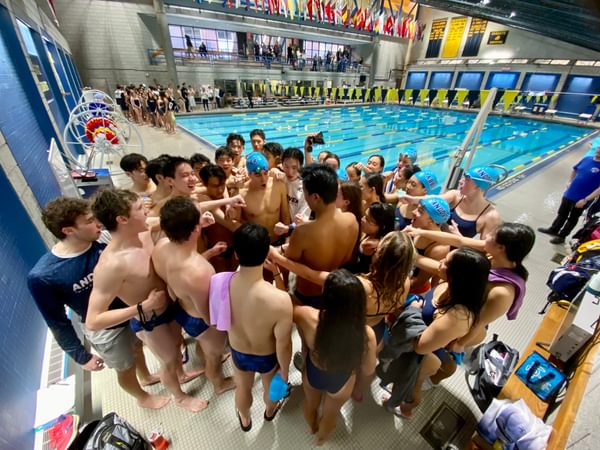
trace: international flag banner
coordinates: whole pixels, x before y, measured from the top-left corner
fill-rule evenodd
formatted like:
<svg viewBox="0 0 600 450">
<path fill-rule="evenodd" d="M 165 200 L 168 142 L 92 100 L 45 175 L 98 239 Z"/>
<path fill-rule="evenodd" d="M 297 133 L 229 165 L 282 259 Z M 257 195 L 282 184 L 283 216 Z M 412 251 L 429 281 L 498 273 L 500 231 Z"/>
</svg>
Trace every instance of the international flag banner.
<svg viewBox="0 0 600 450">
<path fill-rule="evenodd" d="M 389 35 L 393 34 L 394 16 L 390 15 L 385 19 L 385 24 L 383 28 L 383 32 L 384 34 Z"/>
<path fill-rule="evenodd" d="M 311 22 L 312 20 L 313 22 L 313 0 L 307 0 L 306 9 L 307 7 L 308 17 Z"/>
<path fill-rule="evenodd" d="M 361 9 L 358 15 L 359 19 L 357 20 L 357 24 L 355 28 L 359 29 L 360 30 L 364 30 L 366 29 L 367 9 Z"/>
<path fill-rule="evenodd" d="M 482 19 L 478 18 L 471 18 L 471 22 L 469 28 L 466 41 L 463 49 L 462 56 L 465 57 L 472 57 L 477 56 L 479 51 L 482 40 L 486 30 L 487 24 L 487 20 Z"/>
<path fill-rule="evenodd" d="M 443 39 L 448 18 L 433 20 L 431 30 L 429 36 L 429 40 L 427 49 L 426 54 L 426 58 L 435 58 L 439 57 L 441 46 Z"/>
</svg>

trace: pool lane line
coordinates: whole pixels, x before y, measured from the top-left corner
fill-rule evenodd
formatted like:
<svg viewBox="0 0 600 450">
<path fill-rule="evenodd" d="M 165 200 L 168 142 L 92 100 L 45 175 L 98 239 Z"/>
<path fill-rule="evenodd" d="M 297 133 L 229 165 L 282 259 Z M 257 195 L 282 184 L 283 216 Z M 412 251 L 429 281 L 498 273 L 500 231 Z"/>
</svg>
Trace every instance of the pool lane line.
<svg viewBox="0 0 600 450">
<path fill-rule="evenodd" d="M 398 130 L 389 130 L 378 133 L 369 134 L 368 137 L 373 137 L 385 134 L 390 134 L 405 131 L 411 131 L 426 130 L 426 128 L 415 127 L 405 128 L 400 127 Z M 303 131 L 305 132 L 284 135 L 275 137 L 275 139 L 292 139 L 299 136 L 307 136 L 315 131 Z M 214 134 L 208 133 L 204 134 L 203 136 L 205 140 L 209 138 L 217 137 L 223 139 L 227 137 L 219 132 Z M 375 122 L 372 122 L 367 125 L 360 125 L 359 127 L 369 129 L 374 128 L 379 128 L 379 124 Z M 351 127 L 328 130 L 330 132 L 347 131 L 356 129 L 357 127 Z M 268 136 L 271 131 L 282 131 L 275 128 L 268 128 L 263 129 Z M 463 123 L 458 123 L 444 126 L 448 128 L 455 127 L 462 127 Z M 425 135 L 422 139 L 433 137 L 438 138 L 442 138 L 448 135 L 436 136 L 429 136 Z M 354 140 L 358 138 L 358 136 L 351 136 L 342 139 L 346 140 Z M 464 130 L 453 134 L 465 134 Z M 499 124 L 496 125 L 491 126 L 495 128 L 502 126 Z M 396 126 L 390 123 L 389 126 Z M 307 126 L 307 124 L 302 126 Z"/>
<path fill-rule="evenodd" d="M 418 162 L 419 166 L 427 166 L 454 156 L 451 151 L 450 153 L 445 149 L 441 149 L 433 152 L 432 157 L 426 160 Z M 534 152 L 540 148 L 546 146 L 547 142 L 542 145 L 524 150 L 516 154 L 512 153 L 510 156 L 504 157 L 492 163 L 502 165 L 514 158 L 520 156 L 524 153 Z M 375 152 L 389 149 L 394 147 L 393 146 L 383 146 L 367 151 L 362 154 L 371 153 L 375 153 Z M 342 158 L 357 156 L 355 152 L 352 153 L 339 155 Z M 484 142 L 476 147 L 478 149 L 484 147 L 486 143 Z M 556 150 L 550 150 L 546 153 L 552 154 L 556 152 Z M 532 158 L 532 161 L 538 161 L 538 156 Z M 581 139 L 585 138 L 588 134 L 585 134 Z M 532 163 L 528 161 L 525 165 Z M 395 167 L 394 163 L 391 167 Z M 497 142 L 498 140 L 492 141 Z M 503 139 L 502 141 L 507 139 Z"/>
<path fill-rule="evenodd" d="M 518 183 L 541 170 L 550 164 L 556 161 L 566 154 L 574 150 L 582 144 L 593 139 L 600 134 L 600 131 L 596 130 L 587 133 L 583 136 L 577 139 L 570 141 L 572 143 L 562 145 L 557 148 L 548 151 L 541 155 L 541 159 L 534 162 L 534 158 L 524 163 L 520 164 L 508 171 L 512 173 L 508 178 L 498 185 L 491 188 L 488 192 L 488 197 L 492 197 L 504 194 L 515 188 Z"/>
</svg>

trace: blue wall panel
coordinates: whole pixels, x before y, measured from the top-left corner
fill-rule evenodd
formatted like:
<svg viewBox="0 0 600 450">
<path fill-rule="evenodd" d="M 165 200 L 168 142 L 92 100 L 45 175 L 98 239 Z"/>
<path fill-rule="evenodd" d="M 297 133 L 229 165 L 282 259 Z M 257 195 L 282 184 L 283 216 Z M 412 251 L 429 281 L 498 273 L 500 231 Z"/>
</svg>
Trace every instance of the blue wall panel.
<svg viewBox="0 0 600 450">
<path fill-rule="evenodd" d="M 570 75 L 567 79 L 563 89 L 563 93 L 576 93 L 580 94 L 584 93 L 589 95 L 560 95 L 557 106 L 559 113 L 566 113 L 570 115 L 578 115 L 582 113 L 593 113 L 594 107 L 591 103 L 591 95 L 597 95 L 600 93 L 600 77 L 583 76 L 575 75 Z"/>
<path fill-rule="evenodd" d="M 520 73 L 518 72 L 490 72 L 487 80 L 486 89 L 490 89 L 494 87 L 501 89 L 515 89 L 517 84 Z"/>
<path fill-rule="evenodd" d="M 3 450 L 20 450 L 33 448 L 33 427 L 35 414 L 36 392 L 39 386 L 45 339 L 47 329 L 27 288 L 26 276 L 37 260 L 46 250 L 42 241 L 2 169 L 0 169 L 0 192 L 2 192 L 2 213 L 0 219 L 0 287 L 2 294 L 0 305 L 0 315 L 2 322 L 0 329 L 0 398 L 0 447 Z"/>
<path fill-rule="evenodd" d="M 546 91 L 553 92 L 559 80 L 560 76 L 559 74 L 537 73 L 527 73 L 520 91 L 530 91 L 539 92 Z"/>
<path fill-rule="evenodd" d="M 432 72 L 429 83 L 429 89 L 450 89 L 453 75 L 453 72 Z"/>
<path fill-rule="evenodd" d="M 484 72 L 459 72 L 457 80 L 455 86 L 456 89 L 460 88 L 464 89 L 473 90 L 480 90 Z"/>
<path fill-rule="evenodd" d="M 406 89 L 421 89 L 425 88 L 425 85 L 427 74 L 426 72 L 409 72 L 408 75 L 406 85 Z"/>
<path fill-rule="evenodd" d="M 2 103 L 0 110 L 0 128 L 20 168 L 28 182 L 39 204 L 43 206 L 51 199 L 60 195 L 59 187 L 53 176 L 47 161 L 47 151 L 52 137 L 56 137 L 55 131 L 52 125 L 24 56 L 8 11 L 0 5 L 0 96 Z"/>
</svg>

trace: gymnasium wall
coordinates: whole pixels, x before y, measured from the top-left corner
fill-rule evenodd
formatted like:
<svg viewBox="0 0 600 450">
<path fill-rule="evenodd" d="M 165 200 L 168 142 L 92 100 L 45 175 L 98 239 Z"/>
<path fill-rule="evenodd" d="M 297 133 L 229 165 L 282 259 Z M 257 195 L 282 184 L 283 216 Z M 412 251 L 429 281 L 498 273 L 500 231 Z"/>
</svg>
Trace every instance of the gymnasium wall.
<svg viewBox="0 0 600 450">
<path fill-rule="evenodd" d="M 118 1 L 96 0 L 55 0 L 56 10 L 61 22 L 61 31 L 69 43 L 84 83 L 93 87 L 110 92 L 114 91 L 116 84 L 131 82 L 151 84 L 156 80 L 163 85 L 169 83 L 166 65 L 159 66 L 150 64 L 148 49 L 155 49 L 160 47 L 159 31 L 154 11 L 153 2 L 149 0 L 122 0 Z"/>
</svg>

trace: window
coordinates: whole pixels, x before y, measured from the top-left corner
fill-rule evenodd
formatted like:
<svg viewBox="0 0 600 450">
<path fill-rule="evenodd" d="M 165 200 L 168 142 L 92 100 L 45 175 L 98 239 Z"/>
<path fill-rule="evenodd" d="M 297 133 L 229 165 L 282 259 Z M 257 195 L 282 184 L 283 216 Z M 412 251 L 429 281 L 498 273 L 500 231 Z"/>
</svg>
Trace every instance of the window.
<svg viewBox="0 0 600 450">
<path fill-rule="evenodd" d="M 175 51 L 187 48 L 186 44 L 185 35 L 189 36 L 195 49 L 198 49 L 201 43 L 205 44 L 208 51 L 228 53 L 237 51 L 237 36 L 235 32 L 230 32 L 223 30 L 206 29 L 202 28 L 173 25 L 169 25 L 169 31 L 172 45 Z"/>
</svg>

